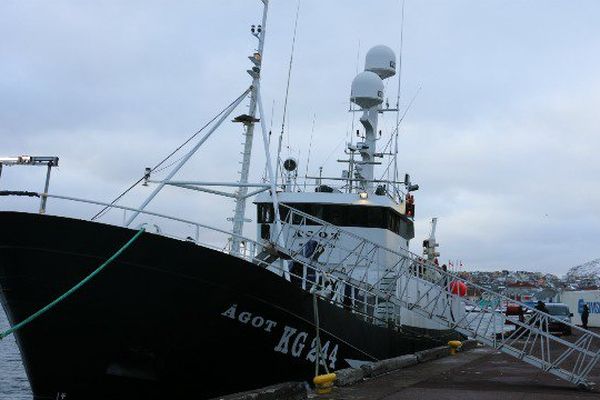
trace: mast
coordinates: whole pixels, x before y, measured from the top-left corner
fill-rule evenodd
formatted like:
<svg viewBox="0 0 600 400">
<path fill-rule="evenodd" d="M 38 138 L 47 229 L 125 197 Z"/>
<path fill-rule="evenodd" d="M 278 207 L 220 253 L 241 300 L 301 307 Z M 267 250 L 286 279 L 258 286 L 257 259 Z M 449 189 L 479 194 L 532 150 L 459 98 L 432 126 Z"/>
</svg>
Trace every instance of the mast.
<svg viewBox="0 0 600 400">
<path fill-rule="evenodd" d="M 376 152 L 378 114 L 388 110 L 382 108 L 384 87 L 383 80 L 395 75 L 396 59 L 393 50 L 386 46 L 379 45 L 372 48 L 367 52 L 365 62 L 365 70 L 357 75 L 352 82 L 351 93 L 351 101 L 359 106 L 363 112 L 360 121 L 365 130 L 364 142 L 356 142 L 356 147 L 361 156 L 362 160 L 356 163 L 356 171 L 361 182 L 362 190 L 371 192 L 373 188 L 375 158 L 383 156 Z"/>
<path fill-rule="evenodd" d="M 261 24 L 256 27 L 252 25 L 251 30 L 251 34 L 257 38 L 259 42 L 257 52 L 248 58 L 254 65 L 251 69 L 247 71 L 252 78 L 252 88 L 250 96 L 249 113 L 247 116 L 241 116 L 236 118 L 237 122 L 241 122 L 245 124 L 244 142 L 239 183 L 241 185 L 236 193 L 234 215 L 232 219 L 233 225 L 231 241 L 231 254 L 240 254 L 240 249 L 241 241 L 239 237 L 243 232 L 246 204 L 246 197 L 248 190 L 247 186 L 249 173 L 254 131 L 254 126 L 258 119 L 256 118 L 257 110 L 257 92 L 259 87 L 267 20 L 268 6 L 268 0 L 261 0 L 263 3 L 263 12 Z"/>
<path fill-rule="evenodd" d="M 374 170 L 376 143 L 376 134 L 378 123 L 378 105 L 364 110 L 360 120 L 361 123 L 365 129 L 365 142 L 360 150 L 360 154 L 362 158 L 362 163 L 360 173 L 365 183 L 362 188 L 371 193 L 373 189 Z"/>
</svg>

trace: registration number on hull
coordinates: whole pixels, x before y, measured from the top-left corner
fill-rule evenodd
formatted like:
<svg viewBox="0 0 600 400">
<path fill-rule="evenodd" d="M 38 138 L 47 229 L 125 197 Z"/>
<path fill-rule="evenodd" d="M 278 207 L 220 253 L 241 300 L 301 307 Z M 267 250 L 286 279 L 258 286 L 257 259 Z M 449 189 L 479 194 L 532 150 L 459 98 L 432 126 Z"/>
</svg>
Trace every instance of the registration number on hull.
<svg viewBox="0 0 600 400">
<path fill-rule="evenodd" d="M 238 310 L 237 304 L 233 304 L 221 314 L 222 316 L 236 321 L 241 324 L 250 326 L 256 329 L 260 329 L 267 333 L 279 338 L 273 348 L 273 352 L 289 355 L 295 358 L 301 358 L 313 363 L 316 361 L 318 354 L 318 339 L 315 335 L 311 335 L 307 332 L 285 324 L 282 329 L 278 329 L 278 322 L 250 312 Z M 321 343 L 320 360 L 320 364 L 324 366 L 327 365 L 330 369 L 335 370 L 339 345 L 328 340 Z M 310 346 L 306 345 L 310 342 Z"/>
</svg>

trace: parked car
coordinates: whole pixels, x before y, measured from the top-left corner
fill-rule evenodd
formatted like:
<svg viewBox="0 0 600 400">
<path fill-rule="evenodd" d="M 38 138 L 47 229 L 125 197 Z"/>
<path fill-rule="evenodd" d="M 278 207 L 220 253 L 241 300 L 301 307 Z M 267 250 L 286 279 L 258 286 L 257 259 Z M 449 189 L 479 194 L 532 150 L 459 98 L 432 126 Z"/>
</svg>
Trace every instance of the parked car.
<svg viewBox="0 0 600 400">
<path fill-rule="evenodd" d="M 549 314 L 565 322 L 571 323 L 571 317 L 574 315 L 570 311 L 568 306 L 563 303 L 546 303 L 546 307 L 548 310 Z M 565 335 L 571 335 L 572 333 L 571 326 L 554 320 L 550 320 L 549 327 L 550 332 L 559 332 Z"/>
</svg>

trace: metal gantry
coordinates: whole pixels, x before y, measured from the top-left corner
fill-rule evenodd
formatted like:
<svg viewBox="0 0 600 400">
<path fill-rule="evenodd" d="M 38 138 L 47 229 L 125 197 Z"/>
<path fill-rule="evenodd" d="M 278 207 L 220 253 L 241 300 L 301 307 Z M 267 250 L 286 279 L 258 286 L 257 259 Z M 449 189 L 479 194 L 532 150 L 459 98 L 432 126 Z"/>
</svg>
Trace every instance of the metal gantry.
<svg viewBox="0 0 600 400">
<path fill-rule="evenodd" d="M 280 255 L 285 255 L 293 262 L 301 263 L 306 271 L 312 269 L 328 278 L 319 282 L 318 278 L 312 278 L 313 284 L 325 289 L 329 280 L 331 299 L 337 294 L 338 303 L 364 313 L 366 317 L 397 323 L 397 310 L 401 307 L 464 335 L 473 338 L 486 345 L 581 387 L 589 387 L 587 377 L 600 359 L 600 335 L 538 310 L 469 281 L 426 261 L 414 254 L 386 248 L 334 225 L 282 204 L 280 210 L 283 227 L 280 233 L 284 243 L 283 248 L 272 240 L 271 244 Z M 516 303 L 532 312 L 529 321 L 509 320 L 515 328 L 509 332 L 504 329 L 508 317 L 499 309 L 499 305 L 507 302 Z M 486 306 L 458 295 L 454 288 L 459 282 L 478 289 L 487 300 Z M 314 239 L 324 250 L 319 262 L 303 254 L 302 244 Z M 572 342 L 551 333 L 553 323 L 565 325 L 575 334 L 576 341 Z M 366 277 L 360 280 L 349 276 L 358 268 L 365 271 L 381 270 L 378 280 L 370 282 Z M 453 301 L 460 301 L 472 311 L 459 313 L 449 312 Z M 352 287 L 353 299 L 346 298 L 348 291 L 336 289 L 335 285 Z M 417 295 L 407 296 L 411 285 L 421 287 Z M 391 258 L 395 261 L 391 265 L 380 262 Z"/>
</svg>

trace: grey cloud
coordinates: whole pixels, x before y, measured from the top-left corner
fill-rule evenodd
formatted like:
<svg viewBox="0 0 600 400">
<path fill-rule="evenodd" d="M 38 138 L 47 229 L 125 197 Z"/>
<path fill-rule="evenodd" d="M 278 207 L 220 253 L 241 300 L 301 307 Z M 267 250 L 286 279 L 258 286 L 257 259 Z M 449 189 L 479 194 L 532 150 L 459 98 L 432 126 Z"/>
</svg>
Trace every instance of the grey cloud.
<svg viewBox="0 0 600 400">
<path fill-rule="evenodd" d="M 537 268 L 560 273 L 581 262 L 598 257 L 597 242 L 599 206 L 598 115 L 599 28 L 595 18 L 600 8 L 596 1 L 548 2 L 407 1 L 401 107 L 405 107 L 419 86 L 423 87 L 402 127 L 400 170 L 410 172 L 423 189 L 417 194 L 417 237 L 412 246 L 417 252 L 420 239 L 427 234 L 429 217 L 439 216 L 443 258 L 463 259 L 472 268 Z M 222 2 L 110 1 L 3 2 L 0 6 L 0 122 L 0 154 L 49 153 L 61 155 L 61 167 L 54 176 L 52 189 L 58 192 L 109 200 L 177 145 L 249 85 L 247 56 L 257 43 L 248 34 L 248 25 L 259 22 L 259 0 Z M 357 48 L 360 40 L 360 71 L 366 49 L 380 42 L 398 48 L 400 1 L 360 2 L 302 0 L 286 130 L 291 154 L 300 154 L 300 171 L 304 171 L 313 116 L 316 120 L 309 174 L 323 163 L 327 174 L 339 176 L 340 165 L 335 162 L 352 127 L 352 118 L 347 112 L 350 83 L 356 71 Z M 273 144 L 279 132 L 296 2 L 272 0 L 264 64 L 263 95 L 269 124 L 273 123 Z M 180 176 L 215 180 L 236 178 L 242 136 L 239 127 L 227 122 Z M 226 228 L 233 203 L 169 190 L 152 203 L 152 209 L 176 212 Z M 40 171 L 8 169 L 0 181 L 0 187 L 41 186 Z M 88 217 L 95 209 L 52 201 L 52 212 Z M 251 174 L 259 180 L 264 167 L 262 144 L 257 136 Z M 0 199 L 0 208 L 35 208 L 35 204 Z M 148 191 L 138 187 L 124 201 L 136 206 Z M 393 130 L 394 116 L 386 115 L 383 125 L 384 138 Z M 394 104 L 396 81 L 387 84 L 389 101 Z M 115 212 L 106 219 L 117 223 L 122 216 Z M 188 226 L 171 228 L 187 236 Z"/>
</svg>

